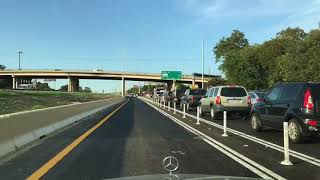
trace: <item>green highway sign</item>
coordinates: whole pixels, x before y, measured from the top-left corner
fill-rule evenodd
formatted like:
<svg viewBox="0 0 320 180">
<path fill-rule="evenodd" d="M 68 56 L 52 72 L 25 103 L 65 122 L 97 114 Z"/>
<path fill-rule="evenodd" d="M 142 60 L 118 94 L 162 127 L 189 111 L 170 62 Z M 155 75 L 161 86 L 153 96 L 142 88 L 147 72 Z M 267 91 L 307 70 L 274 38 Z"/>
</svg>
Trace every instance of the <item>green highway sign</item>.
<svg viewBox="0 0 320 180">
<path fill-rule="evenodd" d="M 180 71 L 162 71 L 161 74 L 161 79 L 166 80 L 181 80 L 182 78 L 182 72 Z"/>
</svg>

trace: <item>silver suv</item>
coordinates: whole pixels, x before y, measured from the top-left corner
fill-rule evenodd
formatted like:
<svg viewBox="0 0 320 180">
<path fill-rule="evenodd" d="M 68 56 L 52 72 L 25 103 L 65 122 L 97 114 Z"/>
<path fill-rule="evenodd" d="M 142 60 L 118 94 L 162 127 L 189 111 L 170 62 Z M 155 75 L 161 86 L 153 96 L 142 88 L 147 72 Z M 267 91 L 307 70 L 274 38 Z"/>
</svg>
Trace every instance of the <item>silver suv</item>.
<svg viewBox="0 0 320 180">
<path fill-rule="evenodd" d="M 201 115 L 204 117 L 205 113 L 210 113 L 212 119 L 215 119 L 221 112 L 226 111 L 229 113 L 238 113 L 241 115 L 242 119 L 247 119 L 248 116 L 250 111 L 251 105 L 251 100 L 245 88 L 241 86 L 215 86 L 217 87 L 213 87 L 209 88 L 209 89 L 205 95 L 205 97 L 200 100 Z"/>
</svg>

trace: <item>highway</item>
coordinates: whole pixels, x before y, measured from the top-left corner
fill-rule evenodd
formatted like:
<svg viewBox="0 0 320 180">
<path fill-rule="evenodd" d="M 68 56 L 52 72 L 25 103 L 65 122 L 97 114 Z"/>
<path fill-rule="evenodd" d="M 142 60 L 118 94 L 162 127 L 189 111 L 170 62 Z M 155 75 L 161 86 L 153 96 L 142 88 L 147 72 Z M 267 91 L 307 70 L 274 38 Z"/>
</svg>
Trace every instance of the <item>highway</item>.
<svg viewBox="0 0 320 180">
<path fill-rule="evenodd" d="M 82 121 L 40 140 L 31 147 L 0 163 L 0 179 L 23 179 L 27 178 L 56 179 L 107 179 L 111 178 L 158 174 L 162 174 L 161 178 L 174 175 L 180 179 L 184 179 L 182 174 L 196 174 L 230 176 L 247 177 L 271 179 L 320 179 L 320 163 L 316 163 L 316 158 L 313 163 L 295 157 L 290 160 L 294 161 L 294 166 L 284 166 L 279 164 L 283 159 L 283 153 L 269 147 L 266 143 L 262 144 L 233 133 L 229 133 L 229 137 L 221 137 L 222 129 L 201 121 L 199 126 L 195 124 L 195 119 L 188 116 L 184 119 L 180 113 L 174 114 L 145 100 L 132 98 L 125 103 L 114 105 L 106 110 L 101 114 L 97 115 L 89 120 Z M 250 135 L 281 145 L 281 133 L 271 131 L 267 134 L 251 133 L 247 122 L 234 119 L 229 121 L 230 127 Z M 167 157 L 173 157 L 178 163 L 177 170 L 170 175 L 170 168 L 164 166 L 163 160 Z M 309 143 L 305 146 L 300 145 L 293 148 L 299 152 L 308 149 Z M 316 150 L 305 152 L 309 155 L 317 155 Z M 221 124 L 221 120 L 215 120 L 214 123 Z"/>
</svg>

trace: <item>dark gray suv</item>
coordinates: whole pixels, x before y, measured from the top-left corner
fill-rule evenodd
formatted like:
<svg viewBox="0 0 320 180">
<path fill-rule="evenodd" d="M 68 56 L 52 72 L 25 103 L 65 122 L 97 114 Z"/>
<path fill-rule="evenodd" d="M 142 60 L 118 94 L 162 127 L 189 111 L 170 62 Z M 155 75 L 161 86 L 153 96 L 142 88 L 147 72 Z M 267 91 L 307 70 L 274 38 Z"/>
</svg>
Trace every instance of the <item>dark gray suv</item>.
<svg viewBox="0 0 320 180">
<path fill-rule="evenodd" d="M 262 131 L 263 127 L 266 126 L 271 127 L 277 129 L 283 129 L 283 122 L 288 121 L 289 123 L 289 137 L 291 142 L 298 143 L 303 143 L 305 136 L 314 136 L 319 135 L 320 115 L 320 83 L 302 82 L 296 82 L 294 83 L 286 83 L 280 84 L 274 87 L 270 92 L 262 101 L 257 103 L 252 106 L 251 113 L 251 125 L 254 130 L 258 131 Z"/>
</svg>

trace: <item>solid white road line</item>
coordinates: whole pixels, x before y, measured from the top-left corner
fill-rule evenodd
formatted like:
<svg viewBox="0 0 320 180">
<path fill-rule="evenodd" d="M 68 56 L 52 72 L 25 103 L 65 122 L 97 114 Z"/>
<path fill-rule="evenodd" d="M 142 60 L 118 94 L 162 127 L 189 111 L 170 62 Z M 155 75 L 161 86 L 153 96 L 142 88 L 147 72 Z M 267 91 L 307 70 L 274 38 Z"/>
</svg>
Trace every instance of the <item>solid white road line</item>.
<svg viewBox="0 0 320 180">
<path fill-rule="evenodd" d="M 152 104 L 148 102 L 145 103 L 149 104 L 152 107 L 178 124 L 183 127 L 190 132 L 198 136 L 202 137 L 203 140 L 218 150 L 231 158 L 242 165 L 247 168 L 261 177 L 265 179 L 273 179 L 271 178 L 280 179 L 286 179 L 284 178 L 252 160 L 235 151 L 221 143 L 217 141 L 198 130 L 184 123 L 178 119 L 156 107 Z"/>
<path fill-rule="evenodd" d="M 281 152 L 283 152 L 283 147 L 281 146 L 265 140 L 252 136 L 236 130 L 229 128 L 227 128 L 227 131 L 244 138 L 262 145 L 278 151 Z M 298 152 L 293 150 L 290 150 L 290 156 L 292 156 L 298 159 L 305 161 L 309 163 L 317 166 L 320 167 L 320 159 Z M 223 126 L 219 124 L 212 122 L 202 118 L 200 118 L 200 121 L 212 126 L 222 129 L 223 129 Z M 192 115 L 193 114 L 186 113 L 186 116 L 196 119 L 196 116 Z M 182 114 L 184 112 L 177 110 L 175 111 Z"/>
</svg>

